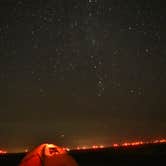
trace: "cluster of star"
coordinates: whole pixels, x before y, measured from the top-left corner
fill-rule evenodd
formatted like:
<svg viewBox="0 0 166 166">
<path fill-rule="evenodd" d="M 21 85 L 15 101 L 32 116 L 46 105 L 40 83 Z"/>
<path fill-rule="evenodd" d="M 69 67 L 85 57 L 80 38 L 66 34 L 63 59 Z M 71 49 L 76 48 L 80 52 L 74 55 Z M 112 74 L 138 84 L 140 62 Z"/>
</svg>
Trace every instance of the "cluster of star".
<svg viewBox="0 0 166 166">
<path fill-rule="evenodd" d="M 45 91 L 40 82 L 42 82 L 47 76 L 53 80 L 51 81 L 57 80 L 66 81 L 72 73 L 78 73 L 74 75 L 76 78 L 79 74 L 84 77 L 83 81 L 89 81 L 89 78 L 92 74 L 94 78 L 93 84 L 96 89 L 95 95 L 101 96 L 105 93 L 106 89 L 110 86 L 118 88 L 123 87 L 123 83 L 122 79 L 118 79 L 118 73 L 121 78 L 123 68 L 129 68 L 119 61 L 125 57 L 124 49 L 132 49 L 127 52 L 129 58 L 133 56 L 140 59 L 145 56 L 151 57 L 157 49 L 157 45 L 161 41 L 160 26 L 152 22 L 146 22 L 153 14 L 153 12 L 147 9 L 143 9 L 137 4 L 133 7 L 137 10 L 133 13 L 133 17 L 126 16 L 126 22 L 124 17 L 120 18 L 115 10 L 122 7 L 125 13 L 130 6 L 123 3 L 119 6 L 113 3 L 110 5 L 99 0 L 87 0 L 84 4 L 74 1 L 73 0 L 72 8 L 68 2 L 64 8 L 60 8 L 64 3 L 54 3 L 52 0 L 45 4 L 41 3 L 35 8 L 32 8 L 32 4 L 22 0 L 20 0 L 12 6 L 12 9 L 9 15 L 9 22 L 5 22 L 0 28 L 1 40 L 2 45 L 9 51 L 4 51 L 4 55 L 7 56 L 8 62 L 8 68 L 9 72 L 5 75 L 3 72 L 0 77 L 7 77 L 15 71 L 15 75 L 22 72 L 30 77 L 39 82 L 39 93 L 44 96 Z M 128 87 L 129 94 L 142 94 L 143 90 L 143 87 L 140 86 L 136 87 Z M 150 45 L 140 46 L 140 41 L 145 40 L 152 40 L 152 45 L 156 44 L 156 48 L 152 49 Z M 126 35 L 128 35 L 127 40 L 134 40 L 128 43 L 134 42 L 134 48 L 129 48 L 129 45 L 125 46 L 125 41 Z M 21 47 L 25 47 L 23 49 L 28 50 L 27 61 L 20 55 L 26 52 L 21 49 Z M 20 58 L 20 72 L 16 63 Z M 136 68 L 135 77 L 138 78 L 138 68 Z M 15 35 L 16 31 L 20 31 L 21 35 Z M 102 25 L 103 19 L 106 24 Z M 117 17 L 119 20 L 113 20 Z M 16 24 L 14 28 L 12 24 Z M 140 40 L 139 34 L 142 38 Z M 147 12 L 145 17 L 145 12 Z"/>
</svg>

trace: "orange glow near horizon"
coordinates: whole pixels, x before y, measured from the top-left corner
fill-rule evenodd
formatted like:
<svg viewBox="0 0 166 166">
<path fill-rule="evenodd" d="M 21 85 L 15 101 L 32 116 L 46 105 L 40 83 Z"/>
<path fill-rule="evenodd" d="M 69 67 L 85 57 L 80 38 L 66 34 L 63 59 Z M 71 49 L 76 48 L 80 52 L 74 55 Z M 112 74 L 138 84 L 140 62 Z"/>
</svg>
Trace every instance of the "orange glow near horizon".
<svg viewBox="0 0 166 166">
<path fill-rule="evenodd" d="M 117 143 L 113 144 L 113 147 L 119 147 L 119 144 L 115 144 Z"/>
<path fill-rule="evenodd" d="M 125 147 L 126 146 L 137 146 L 147 144 L 151 144 L 162 143 L 166 143 L 166 139 L 160 139 L 162 140 L 157 140 L 146 142 L 141 141 L 131 142 L 126 142 L 121 144 L 120 146 L 124 147 L 123 146 Z"/>
<path fill-rule="evenodd" d="M 104 145 L 101 145 L 98 147 L 103 148 L 104 148 Z"/>
<path fill-rule="evenodd" d="M 144 141 L 127 142 L 125 142 L 121 144 L 114 143 L 112 146 L 105 146 L 108 147 L 114 147 L 112 148 L 121 147 L 125 147 L 132 146 L 130 147 L 135 146 L 139 146 L 147 144 L 153 144 L 162 143 L 166 143 L 166 139 L 159 139 L 161 140 L 148 141 L 144 142 Z M 106 148 L 102 145 L 94 145 L 90 147 L 84 146 L 78 146 L 73 150 L 82 150 L 91 149 L 98 150 L 96 149 Z"/>
<path fill-rule="evenodd" d="M 96 145 L 93 145 L 92 147 L 93 149 L 97 149 L 100 148 Z"/>
<path fill-rule="evenodd" d="M 8 152 L 4 150 L 0 150 L 0 155 L 6 154 Z"/>
<path fill-rule="evenodd" d="M 88 150 L 93 149 L 91 150 L 96 150 L 104 148 L 112 147 L 113 148 L 123 147 L 127 147 L 131 146 L 129 147 L 139 146 L 147 144 L 155 144 L 166 143 L 166 139 L 155 139 L 157 140 L 147 141 L 142 141 L 128 142 L 120 143 L 122 144 L 115 143 L 110 146 L 108 145 L 109 146 L 99 145 L 94 145 L 90 146 L 86 145 L 82 146 L 81 145 L 76 147 L 77 148 L 72 147 L 74 148 L 63 147 L 59 150 L 60 152 L 61 153 L 62 153 L 73 150 Z M 10 152 L 11 154 L 11 151 L 4 150 L 0 149 L 0 155 L 5 154 Z M 29 149 L 24 149 L 22 152 L 28 153 L 27 152 L 32 151 Z M 52 144 L 48 144 L 48 146 L 52 146 Z M 20 153 L 21 151 L 21 150 L 19 151 Z M 16 151 L 15 153 L 17 153 Z M 13 154 L 13 151 L 12 152 Z"/>
<path fill-rule="evenodd" d="M 137 146 L 145 144 L 143 141 L 139 141 L 137 142 L 132 142 L 128 143 L 128 142 L 122 144 L 122 146 Z"/>
<path fill-rule="evenodd" d="M 154 143 L 166 143 L 166 139 L 162 139 L 160 140 L 156 140 L 152 142 Z"/>
</svg>

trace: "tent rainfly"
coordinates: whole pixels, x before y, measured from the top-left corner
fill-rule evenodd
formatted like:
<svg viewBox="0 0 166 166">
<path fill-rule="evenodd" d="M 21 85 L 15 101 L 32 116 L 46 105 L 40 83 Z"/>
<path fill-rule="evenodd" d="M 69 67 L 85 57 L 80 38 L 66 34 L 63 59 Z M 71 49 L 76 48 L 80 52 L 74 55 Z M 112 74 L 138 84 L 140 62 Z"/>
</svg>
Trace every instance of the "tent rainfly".
<svg viewBox="0 0 166 166">
<path fill-rule="evenodd" d="M 53 144 L 42 144 L 30 152 L 24 157 L 19 166 L 78 166 L 75 160 L 68 154 L 67 153 L 64 149 L 60 148 L 60 147 Z"/>
</svg>

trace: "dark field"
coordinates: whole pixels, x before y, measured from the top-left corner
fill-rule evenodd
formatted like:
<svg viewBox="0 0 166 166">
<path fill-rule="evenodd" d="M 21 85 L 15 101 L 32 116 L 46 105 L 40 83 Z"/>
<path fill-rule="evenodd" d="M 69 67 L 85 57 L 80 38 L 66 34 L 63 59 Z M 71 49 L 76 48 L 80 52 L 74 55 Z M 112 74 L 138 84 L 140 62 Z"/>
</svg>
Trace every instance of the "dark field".
<svg viewBox="0 0 166 166">
<path fill-rule="evenodd" d="M 146 166 L 156 165 L 160 166 L 161 165 L 166 165 L 166 144 L 155 144 L 153 145 L 144 145 L 136 147 L 130 147 L 110 148 L 97 150 L 75 151 L 70 151 L 70 154 L 75 158 L 79 165 L 80 166 L 121 166 L 130 165 L 134 166 L 141 165 L 148 165 Z M 22 158 L 23 158 L 25 154 L 21 153 L 23 154 L 11 154 L 0 156 L 0 166 L 17 166 Z"/>
</svg>

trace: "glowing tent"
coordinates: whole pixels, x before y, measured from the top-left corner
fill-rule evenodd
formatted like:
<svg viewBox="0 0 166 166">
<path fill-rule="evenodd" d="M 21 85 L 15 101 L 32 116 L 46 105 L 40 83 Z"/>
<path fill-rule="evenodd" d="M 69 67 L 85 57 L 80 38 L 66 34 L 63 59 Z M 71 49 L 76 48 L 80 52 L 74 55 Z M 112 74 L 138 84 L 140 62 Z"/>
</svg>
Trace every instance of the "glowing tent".
<svg viewBox="0 0 166 166">
<path fill-rule="evenodd" d="M 30 152 L 24 157 L 19 166 L 78 166 L 75 160 L 69 155 L 67 153 L 65 150 L 55 145 L 51 144 L 43 144 L 37 147 L 37 148 Z"/>
</svg>

